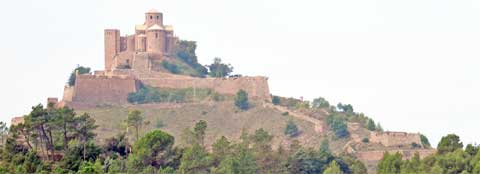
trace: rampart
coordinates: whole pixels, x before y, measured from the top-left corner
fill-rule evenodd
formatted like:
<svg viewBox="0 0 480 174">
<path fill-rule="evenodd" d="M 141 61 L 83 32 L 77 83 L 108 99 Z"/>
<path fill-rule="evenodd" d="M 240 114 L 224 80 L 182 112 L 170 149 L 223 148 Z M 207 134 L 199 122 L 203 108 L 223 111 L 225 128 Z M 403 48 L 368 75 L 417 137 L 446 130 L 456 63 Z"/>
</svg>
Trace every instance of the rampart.
<svg viewBox="0 0 480 174">
<path fill-rule="evenodd" d="M 375 151 L 360 151 L 355 153 L 355 155 L 359 160 L 364 161 L 378 161 L 382 159 L 385 152 L 392 153 L 390 154 L 397 153 L 397 152 L 401 154 L 403 159 L 410 159 L 414 156 L 415 152 L 419 154 L 420 158 L 422 158 L 426 157 L 435 153 L 437 151 L 434 149 L 429 149 L 409 150 L 402 150 L 398 149 L 400 150 L 379 151 L 381 150 Z"/>
<path fill-rule="evenodd" d="M 386 131 L 388 132 L 372 132 L 370 135 L 369 141 L 372 143 L 379 143 L 383 145 L 388 147 L 399 146 L 410 145 L 414 143 L 418 145 L 422 145 L 421 141 L 420 134 L 416 133 L 396 132 L 390 132 Z"/>
<path fill-rule="evenodd" d="M 231 95 L 235 95 L 238 91 L 242 89 L 246 91 L 250 98 L 264 99 L 269 100 L 270 98 L 270 94 L 268 84 L 268 78 L 259 76 L 255 77 L 248 77 L 226 78 L 199 78 L 181 77 L 179 78 L 175 77 L 171 77 L 157 78 L 150 76 L 139 77 L 139 79 L 143 84 L 148 85 L 153 87 L 164 88 L 207 88 L 212 89 L 217 92 L 221 94 Z"/>
<path fill-rule="evenodd" d="M 136 81 L 133 77 L 125 76 L 109 76 L 87 75 L 77 75 L 76 82 L 73 90 L 72 101 L 75 102 L 85 103 L 108 104 L 110 103 L 115 104 L 120 104 L 127 103 L 127 98 L 129 93 L 136 91 L 137 87 Z M 70 89 L 65 91 L 70 92 Z"/>
</svg>

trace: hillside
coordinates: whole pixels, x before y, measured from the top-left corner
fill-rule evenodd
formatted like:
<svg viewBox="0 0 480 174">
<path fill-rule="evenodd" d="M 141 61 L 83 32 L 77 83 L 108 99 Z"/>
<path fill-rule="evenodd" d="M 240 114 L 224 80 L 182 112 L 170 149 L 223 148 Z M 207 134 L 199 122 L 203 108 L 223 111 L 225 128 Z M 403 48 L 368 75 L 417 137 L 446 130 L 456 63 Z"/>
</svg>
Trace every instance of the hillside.
<svg viewBox="0 0 480 174">
<path fill-rule="evenodd" d="M 310 147 L 318 147 L 324 134 L 315 131 L 315 124 L 310 121 L 290 115 L 283 114 L 283 112 L 266 105 L 258 101 L 254 102 L 254 106 L 246 111 L 241 111 L 234 107 L 233 101 L 224 101 L 222 102 L 212 102 L 192 103 L 170 104 L 172 103 L 158 104 L 130 105 L 123 107 L 107 107 L 77 111 L 80 113 L 84 112 L 88 113 L 94 118 L 99 126 L 98 132 L 98 139 L 101 143 L 104 139 L 114 136 L 119 132 L 124 131 L 123 121 L 127 118 L 128 111 L 136 109 L 142 111 L 146 120 L 151 123 L 145 129 L 144 127 L 143 132 L 147 132 L 156 129 L 161 129 L 171 134 L 175 137 L 181 138 L 183 130 L 191 127 L 200 120 L 205 120 L 208 124 L 208 128 L 206 134 L 206 142 L 208 146 L 221 136 L 225 136 L 229 139 L 238 140 L 243 129 L 252 134 L 256 129 L 262 128 L 269 132 L 274 136 L 272 144 L 276 147 L 281 144 L 287 146 L 295 139 L 299 140 L 303 145 Z M 298 137 L 290 138 L 284 135 L 284 129 L 289 119 L 292 119 L 299 128 L 301 133 Z M 177 142 L 181 145 L 183 141 L 179 139 Z"/>
</svg>

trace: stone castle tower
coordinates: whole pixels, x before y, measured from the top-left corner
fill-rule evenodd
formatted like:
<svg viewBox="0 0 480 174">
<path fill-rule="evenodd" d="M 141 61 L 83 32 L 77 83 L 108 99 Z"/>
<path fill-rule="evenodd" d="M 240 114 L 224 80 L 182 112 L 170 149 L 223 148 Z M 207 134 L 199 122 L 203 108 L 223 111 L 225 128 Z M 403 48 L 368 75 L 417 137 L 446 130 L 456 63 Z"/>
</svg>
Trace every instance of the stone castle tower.
<svg viewBox="0 0 480 174">
<path fill-rule="evenodd" d="M 163 14 L 155 10 L 149 10 L 145 15 L 145 20 L 144 24 L 138 25 L 135 26 L 135 34 L 123 36 L 120 35 L 120 30 L 116 29 L 105 29 L 105 71 L 110 71 L 124 67 L 133 67 L 134 58 L 136 54 L 147 53 L 154 58 L 160 59 L 173 53 L 175 43 L 178 39 L 174 35 L 172 26 L 166 25 L 163 24 Z"/>
</svg>

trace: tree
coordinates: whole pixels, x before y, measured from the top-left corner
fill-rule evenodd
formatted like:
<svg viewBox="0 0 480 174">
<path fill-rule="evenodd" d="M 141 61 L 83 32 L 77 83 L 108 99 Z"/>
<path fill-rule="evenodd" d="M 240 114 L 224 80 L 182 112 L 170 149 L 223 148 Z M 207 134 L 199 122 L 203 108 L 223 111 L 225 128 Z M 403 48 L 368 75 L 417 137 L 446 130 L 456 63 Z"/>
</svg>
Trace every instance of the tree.
<svg viewBox="0 0 480 174">
<path fill-rule="evenodd" d="M 213 163 L 213 159 L 212 158 L 205 149 L 205 148 L 199 145 L 200 144 L 196 144 L 191 147 L 187 148 L 182 156 L 181 161 L 179 168 L 180 173 L 185 174 L 205 174 L 209 173 L 209 170 Z"/>
<path fill-rule="evenodd" d="M 135 130 L 135 137 L 137 141 L 139 138 L 139 131 L 142 126 L 143 122 L 143 119 L 142 112 L 138 110 L 130 110 L 128 114 L 127 120 L 126 120 L 128 128 L 129 127 L 133 127 Z"/>
<path fill-rule="evenodd" d="M 350 104 L 346 104 L 338 103 L 337 106 L 338 110 L 339 110 L 346 113 L 354 113 L 354 110 L 352 105 Z"/>
<path fill-rule="evenodd" d="M 400 173 L 401 168 L 402 164 L 402 155 L 399 153 L 391 154 L 387 152 L 385 152 L 383 157 L 379 162 L 377 166 L 377 173 L 380 174 L 396 174 Z"/>
<path fill-rule="evenodd" d="M 429 147 L 427 148 L 431 147 L 431 145 L 428 139 L 425 135 L 421 134 L 420 133 L 421 142 L 424 147 Z"/>
<path fill-rule="evenodd" d="M 196 76 L 203 77 L 207 75 L 208 71 L 205 67 L 198 63 L 197 57 L 195 52 L 197 46 L 195 41 L 180 40 L 180 41 L 176 43 L 175 50 L 175 55 L 176 57 L 190 66 L 196 71 Z"/>
<path fill-rule="evenodd" d="M 437 152 L 440 154 L 444 154 L 446 153 L 455 151 L 457 149 L 461 149 L 463 148 L 463 144 L 460 140 L 459 136 L 458 136 L 454 134 L 449 134 L 449 135 L 442 137 L 437 147 Z"/>
<path fill-rule="evenodd" d="M 367 124 L 367 129 L 371 131 L 375 131 L 376 130 L 376 126 L 373 120 L 372 119 L 368 119 Z"/>
<path fill-rule="evenodd" d="M 133 150 L 133 155 L 129 157 L 130 166 L 134 166 L 140 168 L 149 166 L 153 166 L 157 168 L 166 166 L 169 157 L 168 152 L 171 151 L 172 147 L 174 143 L 174 137 L 160 130 L 155 130 L 148 133 L 144 136 L 136 141 Z M 131 165 L 132 161 L 138 161 L 135 163 Z"/>
<path fill-rule="evenodd" d="M 0 139 L 1 137 L 0 144 L 2 144 L 3 145 L 5 141 L 5 137 L 8 133 L 8 128 L 5 122 L 1 122 L 0 120 Z"/>
<path fill-rule="evenodd" d="M 315 108 L 326 108 L 330 107 L 330 105 L 328 101 L 322 97 L 319 97 L 315 99 L 312 102 L 312 107 Z"/>
<path fill-rule="evenodd" d="M 225 77 L 229 75 L 232 71 L 233 73 L 233 68 L 230 64 L 226 64 L 222 63 L 221 58 L 216 57 L 215 59 L 214 57 L 214 62 L 210 65 L 206 66 L 209 68 L 209 76 L 213 77 L 217 77 L 217 78 L 221 77 Z"/>
<path fill-rule="evenodd" d="M 297 125 L 292 121 L 294 120 L 289 120 L 287 123 L 287 124 L 284 130 L 284 134 L 290 137 L 294 137 L 298 135 L 299 133 L 299 131 Z"/>
<path fill-rule="evenodd" d="M 222 136 L 219 140 L 218 138 L 216 142 L 212 144 L 212 152 L 213 160 L 214 158 L 216 164 L 218 164 L 222 161 L 228 156 L 231 155 L 231 144 L 225 136 Z"/>
<path fill-rule="evenodd" d="M 281 104 L 280 103 L 280 97 L 278 96 L 273 96 L 272 99 L 272 104 L 277 105 Z"/>
<path fill-rule="evenodd" d="M 93 139 L 96 135 L 93 131 L 99 126 L 95 125 L 95 120 L 88 115 L 90 114 L 85 113 L 80 116 L 76 118 L 75 122 L 76 126 L 75 125 L 75 130 L 77 130 L 76 134 L 77 136 L 80 140 L 83 146 L 83 160 L 86 160 L 87 147 L 86 147 L 88 142 Z"/>
<path fill-rule="evenodd" d="M 235 99 L 235 106 L 238 106 L 236 107 L 242 110 L 247 110 L 249 107 L 248 94 L 247 92 L 243 90 L 239 90 L 236 94 L 234 101 Z"/>
<path fill-rule="evenodd" d="M 340 138 L 344 138 L 349 136 L 349 134 L 345 120 L 338 116 L 334 115 L 331 115 L 327 117 L 327 123 L 331 129 L 335 132 L 336 137 Z"/>
<path fill-rule="evenodd" d="M 203 146 L 204 144 L 205 135 L 206 133 L 205 134 L 207 127 L 207 122 L 203 120 L 199 120 L 201 121 L 197 122 L 194 128 L 194 132 L 198 142 Z"/>
<path fill-rule="evenodd" d="M 75 85 L 76 77 L 77 70 L 79 75 L 83 74 L 87 74 L 90 73 L 91 69 L 89 67 L 77 66 L 72 72 L 70 75 L 69 79 L 68 80 L 68 84 L 69 86 L 73 86 Z"/>
<path fill-rule="evenodd" d="M 323 173 L 324 174 L 343 174 L 343 173 L 340 168 L 336 161 L 334 159 L 325 170 Z"/>
</svg>

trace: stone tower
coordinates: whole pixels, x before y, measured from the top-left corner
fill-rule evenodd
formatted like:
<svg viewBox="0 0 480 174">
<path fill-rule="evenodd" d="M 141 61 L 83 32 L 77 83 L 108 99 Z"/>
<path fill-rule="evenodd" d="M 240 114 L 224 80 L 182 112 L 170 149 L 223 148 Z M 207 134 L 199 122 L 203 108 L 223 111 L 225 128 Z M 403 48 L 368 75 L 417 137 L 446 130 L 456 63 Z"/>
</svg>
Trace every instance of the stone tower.
<svg viewBox="0 0 480 174">
<path fill-rule="evenodd" d="M 147 27 L 151 27 L 152 25 L 156 24 L 160 26 L 163 26 L 163 14 L 159 12 L 156 10 L 153 9 L 145 13 L 145 24 Z"/>
<path fill-rule="evenodd" d="M 110 70 L 112 69 L 112 65 L 114 61 L 114 57 L 120 52 L 120 31 L 116 29 L 106 29 L 104 34 L 105 40 L 105 70 Z"/>
</svg>

